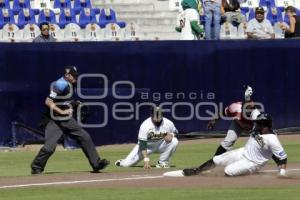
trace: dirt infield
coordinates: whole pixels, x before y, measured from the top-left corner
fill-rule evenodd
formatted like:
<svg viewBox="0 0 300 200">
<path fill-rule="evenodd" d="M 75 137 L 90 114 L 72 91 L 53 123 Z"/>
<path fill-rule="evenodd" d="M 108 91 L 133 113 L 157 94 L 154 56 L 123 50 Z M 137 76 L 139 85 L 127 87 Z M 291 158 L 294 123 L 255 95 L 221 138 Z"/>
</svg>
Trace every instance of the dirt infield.
<svg viewBox="0 0 300 200">
<path fill-rule="evenodd" d="M 110 173 L 101 173 L 95 174 L 87 172 L 69 173 L 59 174 L 61 173 L 34 176 L 20 177 L 6 177 L 0 178 L 0 188 L 2 189 L 8 186 L 8 188 L 13 188 L 37 186 L 46 186 L 53 185 L 69 187 L 79 187 L 112 188 L 116 187 L 153 188 L 166 188 L 211 187 L 266 187 L 296 185 L 300 185 L 300 164 L 289 165 L 289 169 L 298 169 L 295 171 L 289 171 L 289 178 L 277 178 L 274 165 L 269 166 L 263 171 L 255 175 L 238 177 L 224 177 L 222 168 L 217 168 L 208 173 L 192 177 L 177 177 L 179 178 L 163 177 L 162 175 L 166 170 L 152 170 L 145 172 L 130 173 L 126 172 Z M 273 169 L 269 171 L 268 169 Z"/>
<path fill-rule="evenodd" d="M 267 166 L 259 173 L 251 176 L 233 177 L 224 177 L 223 168 L 219 167 L 207 173 L 191 177 L 178 177 L 180 178 L 163 177 L 162 174 L 167 171 L 171 171 L 175 169 L 153 169 L 142 172 L 126 172 L 126 168 L 123 172 L 113 172 L 109 173 L 104 171 L 103 173 L 76 172 L 64 173 L 50 173 L 42 175 L 18 177 L 0 177 L 0 189 L 7 188 L 13 188 L 39 186 L 51 186 L 78 187 L 113 188 L 117 187 L 152 188 L 181 188 L 204 187 L 276 187 L 293 185 L 294 186 L 300 186 L 300 163 L 296 164 L 288 164 L 288 171 L 289 177 L 285 178 L 279 178 L 276 174 L 276 166 L 273 164 Z M 300 135 L 295 136 L 280 136 L 281 141 L 294 141 L 295 139 L 300 140 Z M 209 140 L 189 141 L 184 142 L 190 143 L 194 142 L 203 143 L 216 142 L 214 138 Z"/>
</svg>

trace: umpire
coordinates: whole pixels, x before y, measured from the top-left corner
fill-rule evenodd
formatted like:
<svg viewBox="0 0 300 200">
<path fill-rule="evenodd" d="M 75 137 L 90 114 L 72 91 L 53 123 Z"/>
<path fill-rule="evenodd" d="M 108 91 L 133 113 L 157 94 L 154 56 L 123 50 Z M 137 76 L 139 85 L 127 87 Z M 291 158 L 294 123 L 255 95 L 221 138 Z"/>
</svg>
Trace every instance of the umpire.
<svg viewBox="0 0 300 200">
<path fill-rule="evenodd" d="M 42 120 L 45 126 L 45 143 L 33 161 L 31 165 L 31 174 L 40 174 L 43 172 L 47 162 L 50 157 L 55 151 L 58 142 L 62 135 L 66 134 L 77 141 L 84 153 L 88 159 L 94 173 L 100 170 L 105 168 L 110 162 L 105 159 L 100 159 L 93 142 L 90 136 L 83 128 L 79 126 L 76 120 L 72 117 L 73 109 L 68 105 L 72 97 L 73 87 L 79 74 L 75 66 L 66 66 L 65 69 L 65 73 L 63 77 L 52 83 L 51 87 L 50 94 L 45 101 L 47 111 L 45 115 Z"/>
</svg>

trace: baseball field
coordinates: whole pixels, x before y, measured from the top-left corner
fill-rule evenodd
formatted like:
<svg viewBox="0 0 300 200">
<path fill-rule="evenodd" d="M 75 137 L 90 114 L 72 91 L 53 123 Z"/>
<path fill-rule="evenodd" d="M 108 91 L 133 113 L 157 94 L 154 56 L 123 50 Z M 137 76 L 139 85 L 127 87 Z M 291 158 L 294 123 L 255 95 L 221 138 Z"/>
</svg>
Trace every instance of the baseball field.
<svg viewBox="0 0 300 200">
<path fill-rule="evenodd" d="M 224 176 L 223 169 L 219 167 L 198 176 L 174 178 L 161 176 L 164 172 L 183 168 L 196 166 L 205 161 L 214 153 L 221 139 L 205 139 L 180 141 L 179 146 L 171 161 L 172 169 L 155 169 L 155 163 L 158 157 L 157 153 L 150 156 L 153 166 L 151 170 L 144 170 L 141 163 L 131 168 L 122 168 L 114 166 L 115 161 L 126 156 L 135 144 L 128 144 L 105 146 L 99 147 L 98 150 L 101 156 L 110 160 L 112 164 L 100 173 L 89 173 L 90 167 L 81 150 L 64 150 L 58 147 L 57 152 L 49 159 L 44 175 L 30 176 L 30 164 L 38 150 L 39 146 L 29 146 L 12 150 L 0 150 L 0 200 L 11 200 L 15 199 L 30 200 L 40 199 L 47 200 L 58 200 L 81 199 L 85 200 L 96 199 L 103 199 L 107 200 L 114 199 L 122 200 L 133 199 L 151 200 L 156 199 L 170 199 L 174 200 L 193 199 L 248 200 L 280 200 L 284 199 L 293 200 L 300 200 L 300 135 L 287 135 L 279 137 L 288 155 L 288 177 L 284 178 L 277 177 L 276 166 L 272 160 L 260 173 L 254 175 L 230 178 Z M 240 138 L 235 147 L 243 146 L 247 138 Z"/>
</svg>

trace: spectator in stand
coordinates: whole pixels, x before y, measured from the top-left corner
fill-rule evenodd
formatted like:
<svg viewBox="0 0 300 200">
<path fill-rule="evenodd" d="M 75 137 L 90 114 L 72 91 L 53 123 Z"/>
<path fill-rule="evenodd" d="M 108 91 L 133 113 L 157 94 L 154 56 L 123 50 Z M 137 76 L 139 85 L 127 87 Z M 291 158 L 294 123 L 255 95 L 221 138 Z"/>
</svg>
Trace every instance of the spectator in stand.
<svg viewBox="0 0 300 200">
<path fill-rule="evenodd" d="M 181 32 L 181 40 L 198 40 L 203 37 L 203 33 L 204 31 L 202 27 L 200 27 L 200 20 L 199 22 L 200 17 L 198 12 L 197 10 L 198 6 L 195 0 L 183 0 L 181 3 L 183 10 L 179 15 L 177 21 L 176 28 L 175 28 L 177 32 Z"/>
<path fill-rule="evenodd" d="M 238 0 L 222 0 L 222 6 L 224 10 L 224 16 L 226 17 L 226 21 L 233 24 L 234 26 L 238 26 L 241 22 L 242 23 L 246 22 L 246 17 L 239 11 L 240 7 L 240 4 Z"/>
<path fill-rule="evenodd" d="M 262 7 L 257 7 L 255 10 L 255 18 L 249 21 L 247 27 L 246 32 L 249 39 L 274 39 L 275 37 L 274 29 L 273 28 L 270 21 L 266 19 L 265 18 L 264 14 L 265 14 L 264 8 Z"/>
<path fill-rule="evenodd" d="M 288 15 L 290 23 L 290 26 L 288 27 L 283 24 L 281 25 L 281 29 L 285 31 L 285 38 L 300 37 L 300 16 L 297 16 L 296 12 L 296 8 L 292 6 L 289 6 L 285 8 L 285 13 Z"/>
<path fill-rule="evenodd" d="M 203 0 L 203 5 L 205 16 L 206 21 L 205 24 L 205 38 L 209 40 L 212 39 L 220 39 L 220 28 L 221 28 L 220 24 L 221 18 L 221 14 L 222 0 Z M 213 21 L 213 25 L 212 27 L 212 23 Z"/>
<path fill-rule="evenodd" d="M 41 31 L 41 34 L 34 39 L 33 42 L 54 42 L 56 41 L 55 38 L 54 38 L 49 34 L 49 30 L 50 28 L 49 23 L 45 22 L 44 22 L 40 24 L 39 27 Z"/>
</svg>

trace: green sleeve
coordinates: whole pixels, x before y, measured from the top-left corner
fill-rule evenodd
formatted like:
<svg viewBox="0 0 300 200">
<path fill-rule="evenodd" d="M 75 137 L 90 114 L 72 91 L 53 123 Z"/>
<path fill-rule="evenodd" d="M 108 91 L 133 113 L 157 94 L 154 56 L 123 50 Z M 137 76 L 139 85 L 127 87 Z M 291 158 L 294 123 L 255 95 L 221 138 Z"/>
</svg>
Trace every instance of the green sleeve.
<svg viewBox="0 0 300 200">
<path fill-rule="evenodd" d="M 192 31 L 198 35 L 202 33 L 203 32 L 204 32 L 203 28 L 200 27 L 197 21 L 194 21 L 190 22 L 192 30 L 194 30 Z"/>
<path fill-rule="evenodd" d="M 141 140 L 139 140 L 139 149 L 140 151 L 147 150 L 147 141 Z"/>
<path fill-rule="evenodd" d="M 181 32 L 183 30 L 179 27 L 175 27 L 175 29 L 177 32 Z"/>
</svg>

